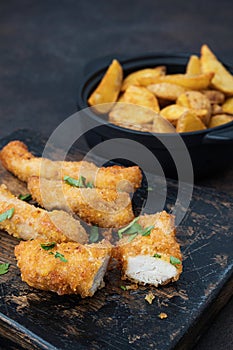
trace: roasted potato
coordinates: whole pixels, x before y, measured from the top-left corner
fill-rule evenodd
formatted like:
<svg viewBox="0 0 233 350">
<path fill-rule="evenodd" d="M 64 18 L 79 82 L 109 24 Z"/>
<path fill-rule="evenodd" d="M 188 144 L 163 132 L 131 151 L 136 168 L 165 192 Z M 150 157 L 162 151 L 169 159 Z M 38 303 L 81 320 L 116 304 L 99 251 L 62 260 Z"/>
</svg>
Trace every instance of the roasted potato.
<svg viewBox="0 0 233 350">
<path fill-rule="evenodd" d="M 130 103 L 138 105 L 144 107 L 149 108 L 156 112 L 160 112 L 160 109 L 157 98 L 154 95 L 154 94 L 144 87 L 140 87 L 132 85 L 126 89 L 126 90 L 123 96 L 123 101 L 127 103 Z"/>
<path fill-rule="evenodd" d="M 223 124 L 225 124 L 232 121 L 233 119 L 233 117 L 230 116 L 226 114 L 218 114 L 220 115 L 216 115 L 211 118 L 210 122 L 208 127 L 211 128 L 222 125 Z"/>
<path fill-rule="evenodd" d="M 209 99 L 199 91 L 187 91 L 179 96 L 176 102 L 178 105 L 186 107 L 190 109 L 194 109 L 195 110 L 195 114 L 200 118 L 205 125 L 208 125 L 210 119 L 211 113 L 211 107 Z"/>
<path fill-rule="evenodd" d="M 222 114 L 223 112 L 222 106 L 217 104 L 212 104 L 211 107 L 211 115 L 213 116 L 217 114 Z"/>
<path fill-rule="evenodd" d="M 153 83 L 160 83 L 165 82 L 175 84 L 184 87 L 189 90 L 200 90 L 207 89 L 209 86 L 214 75 L 215 74 L 211 72 L 209 73 L 204 73 L 196 75 L 180 74 L 174 74 L 170 75 L 160 76 L 157 77 L 155 82 Z"/>
<path fill-rule="evenodd" d="M 139 70 L 128 75 L 124 80 L 121 89 L 121 91 L 125 91 L 130 85 L 142 86 L 146 86 L 150 84 L 153 84 L 157 77 L 163 75 L 161 76 L 165 75 L 166 71 L 166 70 L 165 66 L 158 66 L 158 67 Z"/>
<path fill-rule="evenodd" d="M 160 111 L 160 115 L 167 119 L 170 122 L 175 125 L 176 125 L 177 121 L 183 113 L 189 110 L 187 107 L 181 106 L 176 104 L 172 104 L 164 108 Z"/>
<path fill-rule="evenodd" d="M 233 116 L 233 97 L 232 97 L 230 98 L 229 98 L 223 103 L 222 108 L 223 112 L 230 114 L 232 114 Z"/>
<path fill-rule="evenodd" d="M 158 114 L 154 116 L 154 118 L 152 128 L 152 132 L 159 133 L 175 133 L 176 131 L 176 130 L 166 119 L 162 117 Z"/>
<path fill-rule="evenodd" d="M 99 112 L 108 113 L 110 122 L 120 126 L 136 130 L 165 133 L 174 131 L 171 125 L 164 123 L 163 118 L 160 124 L 158 114 L 164 118 L 175 127 L 177 132 L 191 131 L 204 129 L 213 125 L 221 124 L 229 121 L 233 114 L 233 76 L 216 57 L 207 45 L 202 45 L 200 57 L 196 55 L 191 55 L 186 66 L 185 74 L 166 74 L 166 66 L 160 66 L 153 68 L 146 68 L 133 72 L 122 80 L 122 69 L 119 63 L 115 59 L 112 63 L 98 87 L 89 98 L 89 104 Z"/>
<path fill-rule="evenodd" d="M 199 57 L 195 55 L 191 55 L 188 62 L 186 69 L 186 74 L 191 75 L 196 75 L 201 74 L 201 65 Z"/>
<path fill-rule="evenodd" d="M 99 84 L 95 90 L 91 95 L 88 100 L 89 105 L 92 106 L 107 103 L 111 103 L 116 101 L 120 92 L 121 87 L 123 78 L 123 72 L 122 68 L 120 64 L 117 60 L 113 60 L 107 71 Z M 94 110 L 101 112 L 105 112 L 108 110 L 109 106 L 104 105 L 106 106 L 96 106 Z"/>
<path fill-rule="evenodd" d="M 183 87 L 175 84 L 169 83 L 163 82 L 165 83 L 161 83 L 153 84 L 148 86 L 147 89 L 151 91 L 156 97 L 171 101 L 175 101 L 179 96 L 180 95 L 186 91 L 187 90 Z"/>
<path fill-rule="evenodd" d="M 155 113 L 153 110 L 133 104 L 125 103 L 117 103 L 110 112 L 109 115 L 109 120 L 114 123 L 127 125 L 134 125 L 132 124 L 140 125 L 144 125 L 152 122 L 154 118 Z"/>
<path fill-rule="evenodd" d="M 206 127 L 202 121 L 191 111 L 186 111 L 188 112 L 183 113 L 181 117 L 179 118 L 177 122 L 176 131 L 180 133 L 183 132 L 189 132 L 206 129 Z"/>
<path fill-rule="evenodd" d="M 202 45 L 201 50 L 201 59 L 200 57 L 202 71 L 207 74 L 210 73 L 214 73 L 214 75 L 211 81 L 211 85 L 216 89 L 219 90 L 228 95 L 233 95 L 233 77 L 232 75 L 223 65 L 216 57 L 207 45 Z"/>
<path fill-rule="evenodd" d="M 216 90 L 205 90 L 201 91 L 202 93 L 203 94 L 208 98 L 211 104 L 221 104 L 223 103 L 225 99 L 225 95 L 220 91 Z"/>
</svg>

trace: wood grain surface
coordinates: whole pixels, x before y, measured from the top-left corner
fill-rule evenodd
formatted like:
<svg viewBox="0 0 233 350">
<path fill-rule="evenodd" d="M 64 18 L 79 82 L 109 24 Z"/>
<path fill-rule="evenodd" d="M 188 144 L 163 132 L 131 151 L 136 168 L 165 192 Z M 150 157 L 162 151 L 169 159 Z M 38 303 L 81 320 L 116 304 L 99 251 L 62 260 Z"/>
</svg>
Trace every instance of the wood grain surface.
<svg viewBox="0 0 233 350">
<path fill-rule="evenodd" d="M 182 248 L 184 270 L 178 282 L 159 288 L 141 286 L 136 290 L 122 291 L 121 285 L 131 284 L 120 280 L 120 272 L 116 269 L 109 271 L 105 278 L 106 285 L 104 289 L 100 290 L 91 298 L 82 299 L 78 296 L 59 296 L 54 293 L 41 291 L 31 288 L 21 281 L 20 274 L 13 252 L 18 240 L 1 231 L 0 236 L 0 262 L 7 262 L 11 263 L 8 274 L 0 276 L 0 335 L 9 339 L 20 347 L 31 349 L 147 349 L 189 349 L 198 339 L 206 325 L 219 310 L 229 299 L 232 294 L 232 281 L 233 266 L 232 245 L 233 199 L 227 194 L 203 187 L 195 187 L 190 206 L 182 222 L 177 229 L 177 235 Z M 40 135 L 28 130 L 22 130 L 14 133 L 0 141 L 0 148 L 11 139 L 19 139 L 25 142 L 33 152 L 38 155 L 42 152 L 45 140 Z M 25 185 L 10 174 L 1 167 L 0 172 L 1 182 L 7 184 L 10 190 L 16 194 L 27 192 Z M 177 184 L 173 182 L 168 182 L 167 208 L 173 205 L 177 190 Z M 145 296 L 150 290 L 156 297 L 150 306 L 145 300 Z M 157 316 L 163 311 L 169 316 L 162 320 Z M 158 194 L 154 191 L 155 201 Z M 143 192 L 139 192 L 138 197 L 142 196 Z"/>
</svg>

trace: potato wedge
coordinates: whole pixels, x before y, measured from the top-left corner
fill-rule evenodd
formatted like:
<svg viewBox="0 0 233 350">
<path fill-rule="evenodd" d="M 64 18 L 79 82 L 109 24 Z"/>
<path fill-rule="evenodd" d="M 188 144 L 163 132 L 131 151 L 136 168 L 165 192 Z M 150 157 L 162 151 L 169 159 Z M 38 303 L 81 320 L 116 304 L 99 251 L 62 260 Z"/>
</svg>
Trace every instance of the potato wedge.
<svg viewBox="0 0 233 350">
<path fill-rule="evenodd" d="M 167 119 L 170 122 L 175 125 L 176 125 L 177 121 L 183 113 L 189 110 L 187 107 L 176 105 L 178 104 L 173 104 L 164 108 L 160 111 L 160 115 Z"/>
<path fill-rule="evenodd" d="M 186 74 L 191 75 L 196 75 L 201 74 L 201 65 L 199 57 L 195 55 L 191 55 L 187 64 L 186 69 Z"/>
<path fill-rule="evenodd" d="M 149 108 L 158 113 L 160 110 L 159 104 L 157 99 L 152 92 L 150 92 L 147 88 L 138 86 L 130 85 L 126 90 L 123 96 L 123 98 L 124 102 L 129 103 L 135 104 L 144 107 Z"/>
<path fill-rule="evenodd" d="M 118 124 L 132 125 L 134 124 L 138 125 L 142 125 L 150 123 L 153 121 L 155 113 L 153 110 L 133 104 L 118 102 L 113 108 L 110 112 L 109 115 L 109 121 Z"/>
<path fill-rule="evenodd" d="M 121 88 L 123 77 L 123 72 L 122 68 L 120 64 L 117 60 L 113 60 L 111 64 L 107 70 L 104 76 L 101 81 L 97 87 L 91 95 L 88 100 L 89 106 L 93 106 L 106 103 L 111 103 L 116 101 L 118 97 Z M 94 108 L 98 111 L 98 107 Z M 100 108 L 101 113 L 102 112 L 102 108 Z"/>
<path fill-rule="evenodd" d="M 222 108 L 223 112 L 230 114 L 233 114 L 233 97 L 229 98 L 223 103 Z"/>
<path fill-rule="evenodd" d="M 214 75 L 214 73 L 209 72 L 211 73 L 204 73 L 197 75 L 179 74 L 175 74 L 162 76 L 158 76 L 155 80 L 154 84 L 156 83 L 160 83 L 165 82 L 174 84 L 182 86 L 188 89 L 189 90 L 200 90 L 207 89 L 209 86 Z"/>
<path fill-rule="evenodd" d="M 210 122 L 208 127 L 211 128 L 219 126 L 230 122 L 233 121 L 233 117 L 226 114 L 218 114 L 220 115 L 216 115 L 211 118 Z"/>
<path fill-rule="evenodd" d="M 152 128 L 152 132 L 157 133 L 176 133 L 176 130 L 174 126 L 164 118 L 162 116 L 158 114 L 154 116 L 154 118 Z"/>
<path fill-rule="evenodd" d="M 222 106 L 217 104 L 212 104 L 211 107 L 211 116 L 218 114 L 222 114 L 223 112 Z"/>
<path fill-rule="evenodd" d="M 223 92 L 228 95 L 233 95 L 233 76 L 223 65 L 217 58 L 207 45 L 202 45 L 201 50 L 201 63 L 202 71 L 207 74 L 207 73 L 214 72 L 214 76 L 211 82 L 211 84 L 214 88 Z"/>
<path fill-rule="evenodd" d="M 221 104 L 223 103 L 225 99 L 225 95 L 220 91 L 216 90 L 205 90 L 201 91 L 202 93 L 203 94 L 208 98 L 211 104 Z"/>
<path fill-rule="evenodd" d="M 206 127 L 199 117 L 197 117 L 192 111 L 188 111 L 184 113 L 183 114 L 177 121 L 176 131 L 180 133 L 183 132 L 189 132 L 206 129 Z"/>
<path fill-rule="evenodd" d="M 161 98 L 167 100 L 174 101 L 182 94 L 187 90 L 183 87 L 175 84 L 169 83 L 163 82 L 165 83 L 160 83 L 149 85 L 148 84 L 147 89 L 153 93 L 156 97 Z"/>
<path fill-rule="evenodd" d="M 166 71 L 166 70 L 165 66 L 158 66 L 154 68 L 148 68 L 140 70 L 139 70 L 128 75 L 124 80 L 122 85 L 121 90 L 124 91 L 131 85 L 142 86 L 146 86 L 150 84 L 153 84 L 155 79 L 159 76 L 161 76 L 165 75 Z"/>
<path fill-rule="evenodd" d="M 194 109 L 195 110 L 195 114 L 200 118 L 205 125 L 208 125 L 210 119 L 211 113 L 211 107 L 209 99 L 199 91 L 187 91 L 179 96 L 176 102 L 178 105 L 186 107 L 190 109 Z"/>
</svg>

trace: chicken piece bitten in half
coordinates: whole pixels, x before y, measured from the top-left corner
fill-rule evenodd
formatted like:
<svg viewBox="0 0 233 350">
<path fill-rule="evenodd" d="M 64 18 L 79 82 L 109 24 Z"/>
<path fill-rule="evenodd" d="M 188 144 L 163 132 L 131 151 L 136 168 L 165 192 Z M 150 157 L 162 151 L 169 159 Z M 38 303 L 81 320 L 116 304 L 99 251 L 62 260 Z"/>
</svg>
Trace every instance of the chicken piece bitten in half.
<svg viewBox="0 0 233 350">
<path fill-rule="evenodd" d="M 138 166 L 125 167 L 116 165 L 112 166 L 99 168 L 93 163 L 85 161 L 53 161 L 46 158 L 35 157 L 32 153 L 29 152 L 27 147 L 23 142 L 15 140 L 8 143 L 0 152 L 0 158 L 2 163 L 5 168 L 16 176 L 22 181 L 27 182 L 29 177 L 34 176 L 38 176 L 49 179 L 54 179 L 59 180 L 64 178 L 64 176 L 69 176 L 77 179 L 81 176 L 85 177 L 86 181 L 92 183 L 95 187 L 100 188 L 119 189 L 128 192 L 132 192 L 141 186 L 142 174 Z"/>
<path fill-rule="evenodd" d="M 81 243 L 86 243 L 88 240 L 88 236 L 85 230 L 81 225 L 79 221 L 74 219 L 72 216 L 65 212 L 56 210 L 49 212 L 43 209 L 34 206 L 15 197 L 12 193 L 8 191 L 6 185 L 0 185 L 0 214 L 2 214 L 8 210 L 13 209 L 13 216 L 0 222 L 0 229 L 4 230 L 15 237 L 27 240 L 34 239 L 39 237 L 45 239 L 57 242 L 62 242 L 75 241 Z"/>
<path fill-rule="evenodd" d="M 141 216 L 137 222 L 143 229 L 153 226 L 149 235 L 145 236 L 138 234 L 135 238 L 131 240 L 131 235 L 125 234 L 123 238 L 119 241 L 113 252 L 114 257 L 120 261 L 122 265 L 122 279 L 129 279 L 140 284 L 148 284 L 156 286 L 166 284 L 178 280 L 182 271 L 181 254 L 180 247 L 176 240 L 175 235 L 174 218 L 164 211 L 163 212 L 151 215 L 147 215 Z"/>
<path fill-rule="evenodd" d="M 57 244 L 49 250 L 43 249 L 43 243 L 48 248 L 48 243 L 40 239 L 37 239 L 32 241 L 22 242 L 15 248 L 15 254 L 17 261 L 17 266 L 20 267 L 22 280 L 26 282 L 29 286 L 44 290 L 56 292 L 60 295 L 67 294 L 79 294 L 83 297 L 93 296 L 97 289 L 104 287 L 104 283 L 103 278 L 107 269 L 112 247 L 110 243 L 106 241 L 89 245 L 83 245 L 73 242 Z"/>
<path fill-rule="evenodd" d="M 105 228 L 118 228 L 132 221 L 134 217 L 130 195 L 125 192 L 117 192 L 116 190 L 108 189 L 80 188 L 74 187 L 62 181 L 57 181 L 39 178 L 37 177 L 32 177 L 28 179 L 28 188 L 34 200 L 43 207 L 49 210 L 54 209 L 61 209 L 73 212 L 86 222 Z"/>
</svg>

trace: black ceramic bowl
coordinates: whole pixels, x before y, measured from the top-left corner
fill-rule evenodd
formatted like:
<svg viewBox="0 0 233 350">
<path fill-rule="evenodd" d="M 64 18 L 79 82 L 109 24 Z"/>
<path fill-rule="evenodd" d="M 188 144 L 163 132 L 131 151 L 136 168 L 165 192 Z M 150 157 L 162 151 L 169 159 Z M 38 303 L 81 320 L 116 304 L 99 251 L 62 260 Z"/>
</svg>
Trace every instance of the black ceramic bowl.
<svg viewBox="0 0 233 350">
<path fill-rule="evenodd" d="M 187 148 L 193 165 L 194 174 L 196 179 L 212 174 L 225 168 L 233 162 L 233 121 L 221 126 L 193 132 L 179 133 Z M 85 134 L 86 140 L 91 148 L 104 141 L 116 138 L 128 139 L 137 141 L 147 147 L 156 157 L 160 163 L 167 177 L 177 178 L 177 171 L 173 157 L 163 144 L 171 146 L 178 143 L 176 143 L 177 134 L 158 134 L 158 138 L 147 132 L 136 131 L 111 124 L 102 124 L 106 120 L 106 116 L 97 115 L 88 109 L 82 117 L 85 123 L 89 123 L 94 122 L 95 127 Z M 162 65 L 166 65 L 168 74 L 180 73 L 184 73 L 190 55 L 180 54 L 150 54 L 150 55 L 124 59 L 119 59 L 120 63 L 122 64 L 125 76 L 132 72 L 140 69 Z M 77 104 L 80 111 L 88 107 L 88 98 L 100 81 L 107 69 L 112 59 L 108 59 L 105 65 L 98 62 L 96 68 L 93 64 L 89 66 L 92 71 L 86 77 L 80 87 Z M 122 160 L 122 163 L 127 164 L 126 160 Z M 227 67 L 231 72 L 231 68 Z"/>
</svg>

